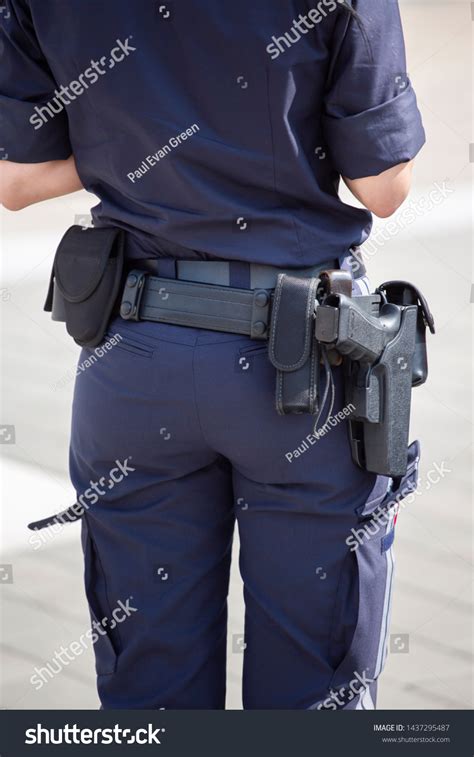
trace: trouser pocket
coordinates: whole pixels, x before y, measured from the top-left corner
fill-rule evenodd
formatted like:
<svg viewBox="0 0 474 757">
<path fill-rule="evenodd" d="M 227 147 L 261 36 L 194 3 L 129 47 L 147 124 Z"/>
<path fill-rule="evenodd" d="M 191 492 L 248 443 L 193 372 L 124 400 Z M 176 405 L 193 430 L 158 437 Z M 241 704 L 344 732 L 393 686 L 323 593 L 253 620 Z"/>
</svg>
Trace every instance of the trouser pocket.
<svg viewBox="0 0 474 757">
<path fill-rule="evenodd" d="M 138 329 L 134 332 L 119 326 L 114 333 L 111 329 L 106 335 L 105 343 L 111 345 L 115 350 L 124 351 L 132 355 L 149 359 L 153 357 L 156 347 L 156 343 L 137 333 Z"/>
<path fill-rule="evenodd" d="M 365 505 L 360 509 L 358 522 L 346 540 L 349 550 L 342 568 L 336 600 L 330 643 L 330 651 L 334 672 L 329 688 L 330 696 L 320 705 L 320 709 L 330 709 L 352 707 L 351 702 L 364 700 L 366 709 L 369 697 L 365 696 L 382 672 L 387 653 L 394 569 L 393 544 L 399 505 L 403 498 L 416 488 L 418 473 L 419 445 L 416 441 L 409 449 L 409 463 L 406 475 L 395 483 L 386 477 L 379 477 Z"/>
<path fill-rule="evenodd" d="M 100 557 L 90 529 L 87 518 L 85 514 L 82 520 L 82 541 L 85 565 L 84 575 L 86 596 L 88 601 L 91 620 L 91 629 L 86 635 L 92 642 L 95 654 L 97 675 L 111 675 L 116 671 L 119 642 L 117 628 L 113 629 L 109 626 L 113 625 L 111 609 L 107 594 L 106 578 L 100 561 Z"/>
</svg>

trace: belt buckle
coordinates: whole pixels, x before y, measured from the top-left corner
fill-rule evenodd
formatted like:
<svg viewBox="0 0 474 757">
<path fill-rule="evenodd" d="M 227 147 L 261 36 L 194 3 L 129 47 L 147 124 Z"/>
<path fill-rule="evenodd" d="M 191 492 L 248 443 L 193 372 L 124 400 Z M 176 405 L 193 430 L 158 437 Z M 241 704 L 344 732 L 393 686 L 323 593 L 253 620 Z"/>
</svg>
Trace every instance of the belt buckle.
<svg viewBox="0 0 474 757">
<path fill-rule="evenodd" d="M 145 287 L 146 279 L 148 272 L 142 270 L 134 269 L 128 274 L 124 288 L 120 308 L 120 316 L 125 320 L 139 321 L 140 317 L 139 313 L 140 309 L 140 305 Z"/>
</svg>

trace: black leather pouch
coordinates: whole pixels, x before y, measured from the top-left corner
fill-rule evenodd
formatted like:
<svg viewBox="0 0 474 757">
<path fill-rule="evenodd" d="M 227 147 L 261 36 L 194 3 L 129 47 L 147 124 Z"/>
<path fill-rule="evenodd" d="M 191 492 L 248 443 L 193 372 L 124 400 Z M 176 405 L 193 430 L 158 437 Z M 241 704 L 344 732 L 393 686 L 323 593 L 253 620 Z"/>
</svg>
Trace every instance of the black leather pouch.
<svg viewBox="0 0 474 757">
<path fill-rule="evenodd" d="M 65 321 L 68 332 L 81 347 L 93 348 L 102 342 L 105 333 L 120 291 L 124 259 L 124 232 L 116 228 L 86 228 L 76 225 L 68 229 L 60 243 L 54 260 L 49 289 L 44 310 L 52 313 L 53 320 Z"/>
<path fill-rule="evenodd" d="M 377 293 L 382 293 L 388 301 L 401 306 L 416 305 L 418 309 L 417 314 L 416 343 L 412 363 L 412 387 L 419 386 L 426 382 L 428 375 L 428 364 L 426 338 L 426 327 L 434 335 L 435 327 L 434 319 L 426 299 L 419 289 L 413 284 L 405 281 L 393 280 L 384 283 L 377 288 Z"/>
<path fill-rule="evenodd" d="M 316 296 L 319 279 L 314 278 L 306 279 L 280 274 L 275 288 L 271 322 L 269 345 L 269 359 L 277 371 L 276 382 L 276 410 L 281 415 L 306 413 L 315 414 L 318 410 L 319 348 L 314 336 L 314 315 Z"/>
</svg>

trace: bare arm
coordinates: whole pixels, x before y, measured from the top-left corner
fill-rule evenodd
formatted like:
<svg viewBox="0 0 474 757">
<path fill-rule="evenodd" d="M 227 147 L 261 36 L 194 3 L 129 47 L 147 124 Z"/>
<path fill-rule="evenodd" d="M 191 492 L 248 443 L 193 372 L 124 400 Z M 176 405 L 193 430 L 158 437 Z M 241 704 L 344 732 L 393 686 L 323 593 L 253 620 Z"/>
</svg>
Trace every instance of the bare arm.
<svg viewBox="0 0 474 757">
<path fill-rule="evenodd" d="M 16 163 L 5 160 L 0 161 L 0 203 L 6 208 L 13 211 L 20 210 L 35 203 L 61 196 L 80 190 L 83 186 L 76 169 L 74 158 L 72 155 L 69 159 L 30 164 L 26 163 Z"/>
<path fill-rule="evenodd" d="M 345 183 L 357 199 L 369 210 L 381 218 L 386 218 L 392 215 L 397 210 L 407 197 L 410 190 L 413 166 L 413 160 L 391 168 L 377 176 L 354 179 L 344 178 Z"/>
</svg>

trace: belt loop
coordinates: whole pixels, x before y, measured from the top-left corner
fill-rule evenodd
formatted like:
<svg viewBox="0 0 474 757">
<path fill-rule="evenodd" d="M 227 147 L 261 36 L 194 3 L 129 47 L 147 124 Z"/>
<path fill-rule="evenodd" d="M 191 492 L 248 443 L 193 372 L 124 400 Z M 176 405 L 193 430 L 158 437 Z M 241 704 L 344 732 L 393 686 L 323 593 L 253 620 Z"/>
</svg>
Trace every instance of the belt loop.
<svg viewBox="0 0 474 757">
<path fill-rule="evenodd" d="M 251 280 L 250 271 L 250 264 L 246 262 L 236 261 L 229 261 L 229 286 L 242 289 L 250 289 Z"/>
<path fill-rule="evenodd" d="M 162 278 L 175 279 L 177 278 L 177 262 L 175 258 L 157 258 L 157 275 Z"/>
</svg>

